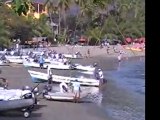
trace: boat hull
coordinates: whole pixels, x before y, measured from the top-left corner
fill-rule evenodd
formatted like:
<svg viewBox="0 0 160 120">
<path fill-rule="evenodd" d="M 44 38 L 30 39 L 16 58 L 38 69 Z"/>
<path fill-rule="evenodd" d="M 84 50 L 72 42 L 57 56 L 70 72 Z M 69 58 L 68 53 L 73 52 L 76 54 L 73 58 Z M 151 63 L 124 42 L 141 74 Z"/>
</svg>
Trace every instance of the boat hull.
<svg viewBox="0 0 160 120">
<path fill-rule="evenodd" d="M 55 69 L 64 70 L 71 70 L 72 68 L 70 65 L 65 65 L 61 63 L 62 64 L 52 64 L 54 63 L 50 64 L 45 63 L 43 66 L 43 68 L 45 68 L 46 69 L 49 65 L 51 69 Z M 40 68 L 40 67 L 39 63 L 31 62 L 23 62 L 23 64 L 25 67 L 29 67 Z M 75 68 L 73 68 L 73 69 L 74 69 Z"/>
<path fill-rule="evenodd" d="M 45 96 L 44 94 L 44 98 L 48 99 L 49 100 L 55 100 L 58 101 L 56 100 L 61 101 L 73 101 L 75 97 L 75 94 L 72 92 L 67 92 L 63 93 L 59 92 L 48 92 Z M 93 94 L 94 92 L 94 94 L 99 92 L 99 89 L 96 87 L 90 88 L 92 87 L 86 88 L 82 87 L 81 89 L 79 101 L 82 101 L 84 97 L 85 98 L 88 94 Z"/>
<path fill-rule="evenodd" d="M 35 99 L 22 99 L 18 100 L 12 100 L 4 101 L 0 101 L 0 111 L 5 111 L 15 109 L 19 109 L 31 106 L 32 105 L 35 103 Z"/>
<path fill-rule="evenodd" d="M 68 83 L 75 80 L 75 79 L 79 79 L 77 80 L 79 81 L 81 85 L 92 86 L 99 86 L 99 82 L 101 81 L 95 79 L 89 78 L 79 78 L 69 77 L 54 75 L 52 75 L 52 81 L 56 83 L 60 83 L 63 82 Z M 38 72 L 29 70 L 28 71 L 31 76 L 33 82 L 38 82 L 42 81 L 40 82 L 44 82 L 46 81 L 47 83 L 48 79 L 48 75 L 45 73 Z"/>
</svg>

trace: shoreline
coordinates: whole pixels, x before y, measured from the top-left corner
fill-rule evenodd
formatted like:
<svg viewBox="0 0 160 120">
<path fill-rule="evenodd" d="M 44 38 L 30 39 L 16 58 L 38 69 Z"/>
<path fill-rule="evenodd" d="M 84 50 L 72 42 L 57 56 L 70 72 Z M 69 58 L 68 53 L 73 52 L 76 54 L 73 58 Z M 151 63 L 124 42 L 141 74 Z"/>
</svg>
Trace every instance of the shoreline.
<svg viewBox="0 0 160 120">
<path fill-rule="evenodd" d="M 115 57 L 120 53 L 115 53 L 113 49 L 114 46 L 116 50 L 116 52 L 120 51 L 124 51 L 124 55 L 129 57 L 134 56 L 145 56 L 145 50 L 141 51 L 136 51 L 125 49 L 123 46 L 119 45 L 110 45 L 109 53 L 111 54 L 107 54 L 107 47 L 100 48 L 100 46 L 74 46 L 64 45 L 66 46 L 50 47 L 49 48 L 49 49 L 56 50 L 58 52 L 65 53 L 69 53 L 74 54 L 75 52 L 79 52 L 83 55 L 82 56 L 86 57 L 88 52 L 88 48 L 90 51 L 90 56 L 93 57 L 97 56 L 102 55 L 110 57 Z"/>
<path fill-rule="evenodd" d="M 110 45 L 109 54 L 107 54 L 107 47 L 100 48 L 100 46 L 76 46 L 66 45 L 63 45 L 54 47 L 42 48 L 37 48 L 34 50 L 40 50 L 38 51 L 45 50 L 54 50 L 58 53 L 73 54 L 77 53 L 75 52 L 80 52 L 84 58 L 87 58 L 88 54 L 88 49 L 90 52 L 90 57 L 102 56 L 113 57 L 117 57 L 119 53 L 118 52 L 119 51 L 123 51 L 124 53 L 123 55 L 126 57 L 144 56 L 145 56 L 145 50 L 141 51 L 136 51 L 125 49 L 124 46 L 118 45 Z M 29 48 L 31 49 L 23 49 L 23 51 L 33 50 L 33 48 Z M 114 52 L 113 47 L 115 47 L 116 51 L 116 52 Z"/>
</svg>

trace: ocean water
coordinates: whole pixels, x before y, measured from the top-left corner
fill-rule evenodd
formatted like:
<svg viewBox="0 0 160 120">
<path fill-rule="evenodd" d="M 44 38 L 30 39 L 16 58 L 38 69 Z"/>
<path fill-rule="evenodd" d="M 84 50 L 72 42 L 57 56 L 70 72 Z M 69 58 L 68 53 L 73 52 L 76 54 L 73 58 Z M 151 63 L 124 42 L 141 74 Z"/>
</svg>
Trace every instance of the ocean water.
<svg viewBox="0 0 160 120">
<path fill-rule="evenodd" d="M 144 96 L 145 92 L 145 62 L 144 58 L 137 58 L 137 59 L 125 61 L 120 63 L 117 69 L 117 70 L 112 71 L 108 71 L 104 72 L 106 73 L 106 78 L 109 78 L 115 81 L 118 86 L 123 88 L 127 90 L 128 92 L 132 92 L 134 94 L 143 94 Z"/>
<path fill-rule="evenodd" d="M 113 83 L 114 87 L 111 89 L 112 88 L 108 88 L 108 90 L 103 91 L 103 99 L 101 105 L 104 110 L 108 116 L 109 116 L 114 120 L 145 120 L 145 59 L 143 58 L 135 58 L 137 59 L 127 60 L 123 61 L 118 65 L 117 70 L 107 71 L 104 72 L 105 76 L 108 80 L 109 83 L 107 84 Z M 115 89 L 116 87 L 116 91 Z"/>
</svg>

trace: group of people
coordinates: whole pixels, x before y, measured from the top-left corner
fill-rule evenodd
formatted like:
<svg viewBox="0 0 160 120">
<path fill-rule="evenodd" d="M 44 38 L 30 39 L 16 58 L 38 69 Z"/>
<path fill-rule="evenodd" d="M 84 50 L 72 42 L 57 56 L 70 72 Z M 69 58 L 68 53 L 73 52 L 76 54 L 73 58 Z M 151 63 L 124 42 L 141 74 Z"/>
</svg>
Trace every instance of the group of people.
<svg viewBox="0 0 160 120">
<path fill-rule="evenodd" d="M 70 61 L 69 61 L 65 58 L 64 58 L 62 54 L 56 54 L 54 58 L 53 56 L 54 59 L 65 64 L 65 65 L 70 63 Z M 43 66 L 45 62 L 44 57 L 44 55 L 43 57 L 44 53 L 41 53 L 41 54 L 38 61 L 41 69 L 43 69 Z"/>
<path fill-rule="evenodd" d="M 73 92 L 75 96 L 74 97 L 75 102 L 77 102 L 80 97 L 80 90 L 81 92 L 80 87 L 80 81 L 79 83 L 77 79 L 74 81 L 69 83 L 68 85 L 64 82 L 62 82 L 59 84 L 60 92 L 63 93 Z M 52 81 L 52 72 L 50 67 L 47 68 L 48 78 L 48 85 L 50 85 L 51 87 Z"/>
</svg>

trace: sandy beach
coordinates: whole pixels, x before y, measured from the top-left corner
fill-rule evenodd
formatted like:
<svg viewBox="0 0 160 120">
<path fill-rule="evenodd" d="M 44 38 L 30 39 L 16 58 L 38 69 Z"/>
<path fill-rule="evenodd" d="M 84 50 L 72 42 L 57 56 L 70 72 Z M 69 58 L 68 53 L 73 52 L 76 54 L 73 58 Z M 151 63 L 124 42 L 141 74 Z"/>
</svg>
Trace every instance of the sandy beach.
<svg viewBox="0 0 160 120">
<path fill-rule="evenodd" d="M 94 103 L 79 103 L 79 104 L 68 102 L 48 101 L 41 98 L 41 96 L 38 98 L 40 103 L 35 109 L 28 120 L 114 120 L 111 116 L 104 111 L 102 107 L 99 106 Z M 49 48 L 58 51 L 56 52 L 69 53 L 74 53 L 80 51 L 84 57 L 87 53 L 88 48 L 89 50 L 90 48 L 91 58 L 88 58 L 73 60 L 73 62 L 78 62 L 85 65 L 90 64 L 97 62 L 102 69 L 103 70 L 112 70 L 117 69 L 118 64 L 117 57 L 118 53 L 114 53 L 112 49 L 110 54 L 106 54 L 106 48 L 101 49 L 96 46 L 96 47 L 91 46 L 85 47 L 84 46 L 80 47 L 65 46 L 61 46 L 59 47 L 55 47 Z M 2 72 L 0 75 L 1 77 L 5 77 L 9 82 L 9 88 L 21 88 L 26 85 L 33 86 L 36 84 L 32 83 L 31 78 L 27 70 L 29 68 L 25 68 L 21 65 L 13 65 L 12 67 L 10 66 L 1 67 Z M 109 80 L 108 80 L 107 84 L 104 88 L 103 91 L 107 91 L 104 97 L 106 103 L 109 107 L 109 103 L 115 104 L 119 104 L 118 102 L 122 102 L 122 106 L 124 104 L 130 104 L 134 106 L 131 107 L 135 107 L 134 105 L 136 105 L 140 104 L 140 102 L 136 104 L 131 104 L 137 102 L 133 99 L 131 95 L 127 94 L 124 89 L 119 89 L 115 83 Z M 0 113 L 0 120 L 21 120 L 25 119 L 22 113 L 20 112 L 16 112 L 12 111 L 10 112 Z M 125 56 L 130 57 L 145 56 L 145 51 L 141 52 L 137 52 L 133 53 L 132 51 L 128 50 L 124 50 L 124 49 L 120 47 L 116 49 L 123 49 L 125 52 Z M 41 70 L 45 72 L 47 71 L 45 70 Z M 55 71 L 54 73 L 58 72 L 60 71 Z M 61 74 L 66 74 L 62 72 L 61 72 Z M 130 120 L 127 117 L 126 120 Z M 119 99 L 117 102 L 117 97 Z M 106 79 L 108 78 L 105 75 Z"/>
</svg>

